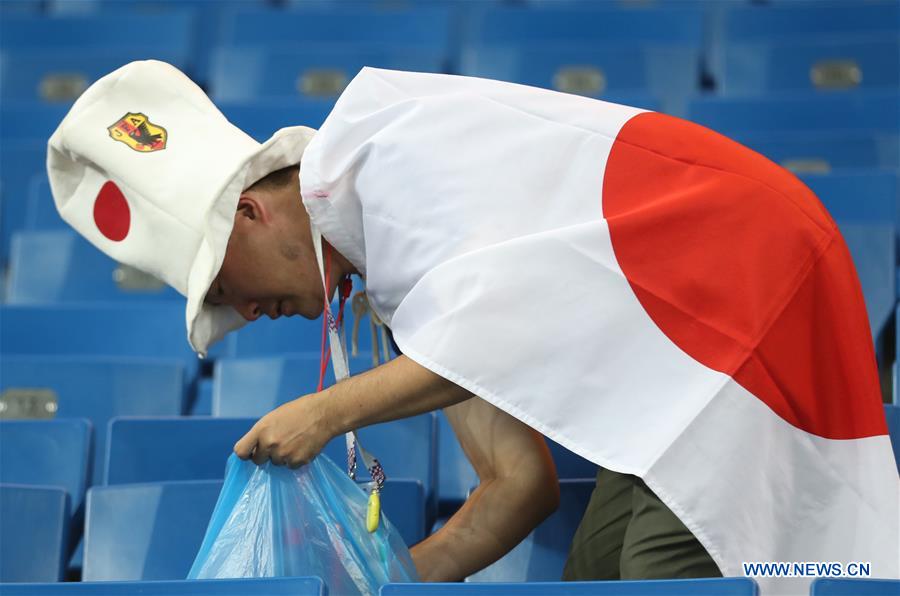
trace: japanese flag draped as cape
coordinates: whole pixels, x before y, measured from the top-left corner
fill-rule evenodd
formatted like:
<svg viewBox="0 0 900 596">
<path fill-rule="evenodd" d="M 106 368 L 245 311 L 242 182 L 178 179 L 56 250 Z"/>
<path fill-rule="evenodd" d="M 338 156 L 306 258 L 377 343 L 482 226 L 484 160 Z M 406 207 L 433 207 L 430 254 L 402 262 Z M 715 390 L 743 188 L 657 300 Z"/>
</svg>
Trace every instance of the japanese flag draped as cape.
<svg viewBox="0 0 900 596">
<path fill-rule="evenodd" d="M 352 82 L 304 154 L 300 173 L 304 204 L 327 240 L 363 273 L 373 309 L 391 329 L 405 355 L 513 415 L 573 451 L 608 469 L 640 476 L 701 541 L 725 575 L 743 575 L 742 561 L 870 562 L 873 576 L 898 577 L 898 479 L 882 409 L 873 348 L 860 286 L 843 239 L 819 200 L 790 173 L 730 140 L 689 122 L 639 109 L 517 85 L 470 78 L 364 69 Z M 808 580 L 761 580 L 763 592 L 805 592 Z"/>
</svg>

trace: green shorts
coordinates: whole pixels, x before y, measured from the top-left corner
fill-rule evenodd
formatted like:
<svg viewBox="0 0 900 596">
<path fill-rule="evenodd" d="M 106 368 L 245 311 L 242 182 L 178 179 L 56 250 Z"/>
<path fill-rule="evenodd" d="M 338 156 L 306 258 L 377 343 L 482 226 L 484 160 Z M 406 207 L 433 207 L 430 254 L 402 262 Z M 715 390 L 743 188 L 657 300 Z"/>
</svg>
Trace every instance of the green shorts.
<svg viewBox="0 0 900 596">
<path fill-rule="evenodd" d="M 597 483 L 585 513 L 573 539 L 563 575 L 564 580 L 662 579 L 714 577 L 722 577 L 719 569 L 702 545 L 682 523 L 638 477 L 614 472 L 600 468 L 597 477 Z"/>
</svg>

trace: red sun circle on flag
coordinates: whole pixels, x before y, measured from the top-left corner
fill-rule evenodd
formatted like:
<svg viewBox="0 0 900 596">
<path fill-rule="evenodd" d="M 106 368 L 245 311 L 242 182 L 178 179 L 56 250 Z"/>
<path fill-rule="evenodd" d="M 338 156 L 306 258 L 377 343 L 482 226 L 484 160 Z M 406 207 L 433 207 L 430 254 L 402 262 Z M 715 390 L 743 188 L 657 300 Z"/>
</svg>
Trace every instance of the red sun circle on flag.
<svg viewBox="0 0 900 596">
<path fill-rule="evenodd" d="M 117 185 L 111 181 L 107 181 L 101 188 L 94 202 L 93 215 L 95 223 L 99 231 L 107 238 L 116 242 L 124 240 L 128 235 L 130 228 L 130 210 L 127 200 Z"/>
</svg>

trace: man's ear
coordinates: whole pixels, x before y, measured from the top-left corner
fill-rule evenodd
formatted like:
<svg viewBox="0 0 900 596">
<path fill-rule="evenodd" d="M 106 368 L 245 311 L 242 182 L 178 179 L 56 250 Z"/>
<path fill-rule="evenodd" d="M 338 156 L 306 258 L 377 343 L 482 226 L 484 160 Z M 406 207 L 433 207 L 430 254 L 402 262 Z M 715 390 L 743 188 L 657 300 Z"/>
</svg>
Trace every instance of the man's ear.
<svg viewBox="0 0 900 596">
<path fill-rule="evenodd" d="M 246 193 L 241 195 L 238 204 L 235 219 L 236 225 L 240 223 L 247 223 L 264 222 L 268 221 L 268 213 L 263 202 L 257 197 Z"/>
</svg>

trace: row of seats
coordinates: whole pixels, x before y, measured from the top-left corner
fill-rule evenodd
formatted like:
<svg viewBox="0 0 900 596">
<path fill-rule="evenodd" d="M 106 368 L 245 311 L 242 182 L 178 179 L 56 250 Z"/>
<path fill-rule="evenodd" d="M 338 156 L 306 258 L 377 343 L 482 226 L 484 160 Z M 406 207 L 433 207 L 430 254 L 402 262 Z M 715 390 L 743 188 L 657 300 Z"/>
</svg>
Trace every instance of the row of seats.
<svg viewBox="0 0 900 596">
<path fill-rule="evenodd" d="M 648 581 L 572 582 L 538 582 L 526 584 L 512 583 L 388 584 L 379 589 L 380 596 L 448 596 L 453 594 L 544 596 L 550 595 L 575 596 L 757 596 L 759 587 L 752 578 L 720 578 L 711 579 Z M 129 596 L 133 594 L 156 594 L 163 596 L 221 595 L 262 596 L 325 596 L 326 588 L 321 578 L 302 578 L 289 578 L 123 582 L 100 582 L 57 584 L 14 584 L 0 585 L 8 596 L 51 596 L 73 594 L 89 594 L 93 596 Z M 810 596 L 881 596 L 898 590 L 897 580 L 817 578 L 810 586 Z"/>
<path fill-rule="evenodd" d="M 115 418 L 110 421 L 101 481 L 88 490 L 92 425 L 84 419 L 0 421 L 0 484 L 11 488 L 5 500 L 1 542 L 17 546 L 4 548 L 0 557 L 0 579 L 11 581 L 58 580 L 71 547 L 80 537 L 80 523 L 84 519 L 84 579 L 175 579 L 190 566 L 221 487 L 225 461 L 235 441 L 250 428 L 257 418 Z M 423 539 L 436 513 L 439 473 L 454 474 L 466 460 L 458 450 L 444 453 L 438 466 L 438 446 L 442 444 L 435 413 L 366 428 L 360 432 L 361 441 L 380 458 L 389 476 L 383 498 L 385 512 L 410 546 Z M 502 560 L 475 575 L 473 581 L 524 581 L 551 580 L 560 576 L 568 545 L 593 490 L 596 466 L 557 445 L 550 444 L 561 484 L 561 508 Z M 896 454 L 900 462 L 900 406 L 884 406 Z M 23 552 L 30 545 L 35 553 L 55 557 L 53 565 L 26 566 Z M 322 452 L 340 465 L 344 460 L 343 437 L 337 437 Z M 453 481 L 468 493 L 478 479 L 464 471 Z M 45 519 L 31 536 L 17 524 Z M 54 487 L 55 492 L 29 492 L 25 487 Z M 141 557 L 159 557 L 152 564 Z"/>
<path fill-rule="evenodd" d="M 689 94 L 700 89 L 700 69 L 708 64 L 711 76 L 727 94 L 805 88 L 833 89 L 897 85 L 898 9 L 894 1 L 842 2 L 773 6 L 719 2 L 667 5 L 638 9 L 592 4 L 504 6 L 502 2 L 440 2 L 388 8 L 364 2 L 332 9 L 320 2 L 298 2 L 284 10 L 272 10 L 266 2 L 189 2 L 103 1 L 85 5 L 80 14 L 7 15 L 0 27 L 6 61 L 29 66 L 5 74 L 2 99 L 65 100 L 114 65 L 105 48 L 123 48 L 119 61 L 144 56 L 169 60 L 194 75 L 220 99 L 240 99 L 261 95 L 334 95 L 362 65 L 486 76 L 587 94 L 644 90 L 665 96 Z M 154 31 L 153 42 L 121 23 L 139 22 L 145 30 Z"/>
</svg>

